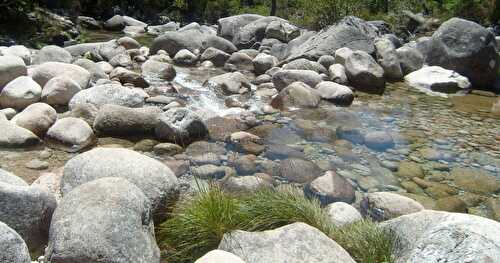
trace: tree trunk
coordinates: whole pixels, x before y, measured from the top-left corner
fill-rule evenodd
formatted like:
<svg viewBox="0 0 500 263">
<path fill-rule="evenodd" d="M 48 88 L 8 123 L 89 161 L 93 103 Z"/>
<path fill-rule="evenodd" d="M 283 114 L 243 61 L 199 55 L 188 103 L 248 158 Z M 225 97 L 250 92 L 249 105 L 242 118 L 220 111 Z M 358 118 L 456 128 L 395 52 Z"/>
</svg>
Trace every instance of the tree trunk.
<svg viewBox="0 0 500 263">
<path fill-rule="evenodd" d="M 271 0 L 271 7 L 270 16 L 274 16 L 276 15 L 277 7 L 277 0 Z"/>
</svg>

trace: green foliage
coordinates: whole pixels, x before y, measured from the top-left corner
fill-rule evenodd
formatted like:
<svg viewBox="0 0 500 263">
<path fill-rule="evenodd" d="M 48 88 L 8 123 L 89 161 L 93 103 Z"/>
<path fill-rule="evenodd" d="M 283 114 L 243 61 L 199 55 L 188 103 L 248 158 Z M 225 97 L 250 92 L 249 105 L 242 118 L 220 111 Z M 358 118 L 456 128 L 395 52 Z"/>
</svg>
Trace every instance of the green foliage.
<svg viewBox="0 0 500 263">
<path fill-rule="evenodd" d="M 342 228 L 336 228 L 331 222 L 324 210 L 322 210 L 318 201 L 306 198 L 300 190 L 290 187 L 283 187 L 276 189 L 263 189 L 244 196 L 237 196 L 226 193 L 217 187 L 202 190 L 192 199 L 179 203 L 169 219 L 160 225 L 157 237 L 161 248 L 167 251 L 167 262 L 193 262 L 198 258 L 209 251 L 217 248 L 224 234 L 237 229 L 248 231 L 261 231 L 273 229 L 296 222 L 304 222 L 318 229 L 334 239 L 340 245 L 345 248 L 356 261 L 362 263 L 374 263 L 391 262 L 391 251 L 393 244 L 393 238 L 370 221 L 364 221 Z"/>
</svg>

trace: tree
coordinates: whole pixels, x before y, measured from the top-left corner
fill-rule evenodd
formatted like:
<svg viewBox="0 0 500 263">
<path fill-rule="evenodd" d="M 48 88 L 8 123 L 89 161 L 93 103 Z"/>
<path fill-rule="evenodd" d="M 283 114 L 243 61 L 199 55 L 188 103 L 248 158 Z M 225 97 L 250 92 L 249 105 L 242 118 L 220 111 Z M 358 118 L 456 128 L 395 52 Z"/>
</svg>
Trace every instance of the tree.
<svg viewBox="0 0 500 263">
<path fill-rule="evenodd" d="M 278 0 L 271 0 L 271 9 L 270 14 L 271 16 L 275 16 L 276 14 L 277 5 L 276 1 Z"/>
</svg>

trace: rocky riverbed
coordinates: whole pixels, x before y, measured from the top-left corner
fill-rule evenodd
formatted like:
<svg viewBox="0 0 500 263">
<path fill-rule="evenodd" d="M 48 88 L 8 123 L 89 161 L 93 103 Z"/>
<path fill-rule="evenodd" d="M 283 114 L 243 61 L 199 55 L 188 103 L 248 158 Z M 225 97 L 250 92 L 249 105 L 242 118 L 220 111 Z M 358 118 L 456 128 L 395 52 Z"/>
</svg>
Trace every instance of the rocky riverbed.
<svg viewBox="0 0 500 263">
<path fill-rule="evenodd" d="M 367 217 L 382 221 L 425 209 L 472 214 L 500 221 L 500 101 L 494 87 L 499 63 L 495 42 L 481 39 L 462 49 L 441 39 L 443 34 L 460 42 L 465 40 L 453 30 L 471 27 L 477 35 L 493 36 L 487 29 L 468 21 L 453 19 L 445 23 L 432 37 L 406 43 L 389 32 L 382 26 L 351 17 L 319 33 L 307 32 L 282 19 L 246 15 L 222 19 L 218 26 L 201 26 L 196 23 L 162 32 L 156 39 L 144 34 L 140 43 L 132 38 L 105 31 L 88 31 L 88 43 L 65 47 L 47 46 L 39 50 L 30 50 L 21 46 L 0 48 L 0 130 L 0 176 L 18 177 L 55 195 L 46 199 L 44 214 L 54 212 L 56 200 L 63 204 L 52 223 L 47 256 L 58 259 L 71 258 L 71 244 L 65 247 L 63 240 L 70 234 L 86 235 L 64 224 L 80 196 L 86 196 L 90 208 L 98 205 L 86 192 L 93 188 L 114 194 L 112 184 L 120 185 L 138 197 L 133 206 L 143 214 L 145 199 L 150 201 L 155 218 L 142 224 L 162 221 L 162 203 L 174 200 L 173 193 L 192 194 L 200 183 L 214 181 L 227 190 L 239 193 L 259 188 L 290 184 L 302 188 L 306 195 L 318 198 L 324 206 L 338 202 L 349 203 Z M 47 240 L 48 222 L 44 219 L 36 221 L 46 233 L 31 233 L 18 224 L 14 228 L 38 256 Z M 0 222 L 17 222 L 12 214 L 0 210 Z M 156 262 L 157 254 L 153 249 L 139 262 Z M 118 23 L 121 31 L 128 22 L 114 18 L 106 23 L 106 28 L 111 29 L 110 23 Z M 117 203 L 103 205 L 126 207 L 129 201 L 120 199 Z M 398 197 L 377 195 L 381 192 L 398 193 Z M 100 179 L 107 176 L 123 177 L 128 180 Z M 123 222 L 123 230 L 135 223 L 129 222 Z M 134 226 L 132 232 L 146 234 Z M 143 25 L 128 25 L 130 30 Z M 141 178 L 156 175 L 145 182 Z M 462 53 L 454 57 L 454 50 Z"/>
</svg>

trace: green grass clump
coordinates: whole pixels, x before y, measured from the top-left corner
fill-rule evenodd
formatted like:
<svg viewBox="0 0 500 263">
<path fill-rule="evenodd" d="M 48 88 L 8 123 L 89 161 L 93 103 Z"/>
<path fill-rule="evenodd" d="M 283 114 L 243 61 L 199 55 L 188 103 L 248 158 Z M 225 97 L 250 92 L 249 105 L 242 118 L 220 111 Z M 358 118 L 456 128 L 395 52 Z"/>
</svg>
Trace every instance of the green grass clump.
<svg viewBox="0 0 500 263">
<path fill-rule="evenodd" d="M 199 194 L 193 198 L 179 203 L 169 219 L 159 226 L 158 241 L 161 248 L 168 252 L 166 256 L 168 262 L 193 262 L 209 251 L 217 248 L 224 234 L 238 229 L 248 231 L 263 231 L 273 229 L 296 222 L 303 222 L 318 229 L 334 240 L 341 246 L 359 263 L 392 263 L 391 254 L 394 241 L 393 236 L 378 227 L 375 223 L 365 220 L 340 228 L 335 227 L 331 222 L 326 212 L 322 209 L 318 200 L 305 197 L 301 190 L 288 186 L 275 189 L 263 189 L 247 195 L 236 195 L 227 193 L 214 185 L 206 189 L 200 190 Z"/>
</svg>

